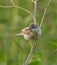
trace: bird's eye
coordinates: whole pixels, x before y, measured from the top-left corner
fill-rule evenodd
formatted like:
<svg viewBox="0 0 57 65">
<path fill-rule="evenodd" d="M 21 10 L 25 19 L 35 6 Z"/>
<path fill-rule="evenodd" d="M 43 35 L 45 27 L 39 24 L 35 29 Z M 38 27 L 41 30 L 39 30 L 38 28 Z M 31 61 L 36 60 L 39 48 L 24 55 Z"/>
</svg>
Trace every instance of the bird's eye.
<svg viewBox="0 0 57 65">
<path fill-rule="evenodd" d="M 35 29 L 36 27 L 37 29 L 37 25 L 32 25 L 31 27 Z"/>
</svg>

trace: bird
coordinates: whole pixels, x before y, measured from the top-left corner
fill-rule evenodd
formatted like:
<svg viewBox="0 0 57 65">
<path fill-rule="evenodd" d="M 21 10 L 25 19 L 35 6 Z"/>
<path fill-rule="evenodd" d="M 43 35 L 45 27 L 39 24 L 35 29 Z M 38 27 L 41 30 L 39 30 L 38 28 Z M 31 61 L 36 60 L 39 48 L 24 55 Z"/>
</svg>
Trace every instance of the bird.
<svg viewBox="0 0 57 65">
<path fill-rule="evenodd" d="M 19 36 L 20 35 L 25 36 L 23 37 L 27 40 L 31 40 L 36 39 L 41 35 L 41 31 L 40 27 L 36 24 L 35 23 L 31 23 L 28 27 L 22 29 L 21 31 L 22 32 L 17 34 L 14 36 Z"/>
</svg>

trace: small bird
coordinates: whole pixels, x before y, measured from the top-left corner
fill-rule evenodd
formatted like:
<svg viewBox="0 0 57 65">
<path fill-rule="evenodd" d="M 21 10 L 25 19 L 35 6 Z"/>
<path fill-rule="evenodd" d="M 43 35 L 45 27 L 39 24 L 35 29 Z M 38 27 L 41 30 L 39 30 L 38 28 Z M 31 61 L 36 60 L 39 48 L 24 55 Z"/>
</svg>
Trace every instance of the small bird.
<svg viewBox="0 0 57 65">
<path fill-rule="evenodd" d="M 16 36 L 23 35 L 26 40 L 36 39 L 41 35 L 41 31 L 40 27 L 35 24 L 36 23 L 31 23 L 29 26 L 21 30 L 21 33 L 14 35 Z"/>
</svg>

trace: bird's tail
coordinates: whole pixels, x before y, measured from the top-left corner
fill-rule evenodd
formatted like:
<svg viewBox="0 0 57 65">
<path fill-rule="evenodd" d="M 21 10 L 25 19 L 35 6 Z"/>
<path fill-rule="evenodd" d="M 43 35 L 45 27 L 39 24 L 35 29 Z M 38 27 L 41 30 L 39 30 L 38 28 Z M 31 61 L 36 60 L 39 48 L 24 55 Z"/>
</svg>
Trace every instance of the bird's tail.
<svg viewBox="0 0 57 65">
<path fill-rule="evenodd" d="M 24 34 L 21 33 L 17 33 L 19 34 L 15 34 L 14 36 L 19 36 Z"/>
</svg>

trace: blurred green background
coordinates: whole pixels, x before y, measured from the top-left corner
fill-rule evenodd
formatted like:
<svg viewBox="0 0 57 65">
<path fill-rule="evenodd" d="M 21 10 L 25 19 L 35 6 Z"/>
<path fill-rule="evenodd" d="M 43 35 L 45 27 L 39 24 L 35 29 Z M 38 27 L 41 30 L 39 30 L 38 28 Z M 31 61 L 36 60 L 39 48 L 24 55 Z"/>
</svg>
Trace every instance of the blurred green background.
<svg viewBox="0 0 57 65">
<path fill-rule="evenodd" d="M 14 37 L 14 38 L 15 41 L 14 41 L 10 38 L 9 39 L 8 35 L 12 35 L 11 36 L 15 34 L 20 32 L 22 28 L 26 27 L 27 26 L 32 22 L 33 22 L 33 20 L 31 16 L 31 15 L 24 11 L 20 9 L 14 8 L 15 7 L 11 8 L 4 8 L 0 7 L 0 65 L 22 65 L 24 63 L 29 52 L 31 47 L 28 42 L 28 41 L 25 40 L 22 36 L 16 37 Z M 35 49 L 33 53 L 29 62 L 29 65 L 57 65 L 57 0 L 52 0 L 52 1 L 49 7 L 48 8 L 43 24 L 42 29 L 42 34 L 38 41 L 37 42 L 36 48 Z M 36 14 L 37 19 L 37 23 L 40 24 L 41 19 L 45 8 L 48 2 L 48 0 L 38 0 L 37 9 L 37 16 Z M 22 7 L 32 12 L 33 14 L 33 3 L 29 0 L 14 0 L 14 1 L 16 4 L 17 5 Z M 8 5 L 12 5 L 10 1 L 11 0 L 0 0 L 0 5 L 6 6 Z M 20 46 L 24 49 L 23 50 L 15 44 L 15 42 L 16 41 Z"/>
</svg>

